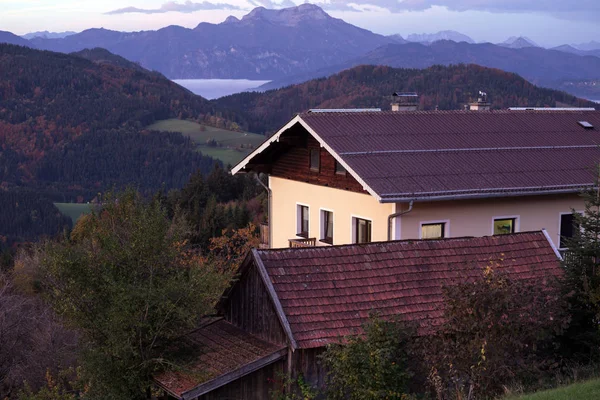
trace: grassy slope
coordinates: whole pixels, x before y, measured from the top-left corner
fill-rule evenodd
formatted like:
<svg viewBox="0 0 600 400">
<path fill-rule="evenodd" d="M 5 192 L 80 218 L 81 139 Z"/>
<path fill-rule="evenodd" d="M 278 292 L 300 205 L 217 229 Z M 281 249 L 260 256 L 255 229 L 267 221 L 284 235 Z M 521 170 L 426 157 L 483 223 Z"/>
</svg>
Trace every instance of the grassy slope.
<svg viewBox="0 0 600 400">
<path fill-rule="evenodd" d="M 80 217 L 85 214 L 91 213 L 92 209 L 91 210 L 92 205 L 88 204 L 66 203 L 54 203 L 57 208 L 58 208 L 60 212 L 66 216 L 70 217 L 74 225 Z"/>
<path fill-rule="evenodd" d="M 600 379 L 599 379 L 578 383 L 556 389 L 538 392 L 532 394 L 515 397 L 511 397 L 504 400 L 585 400 L 600 399 Z"/>
<path fill-rule="evenodd" d="M 174 119 L 170 119 L 156 122 L 146 128 L 150 130 L 176 132 L 180 132 L 186 136 L 190 137 L 194 142 L 198 144 L 200 151 L 204 154 L 220 160 L 226 165 L 230 164 L 233 165 L 240 161 L 243 157 L 249 153 L 251 148 L 255 148 L 265 140 L 265 136 L 250 133 L 229 131 L 227 130 L 201 125 L 192 121 Z M 212 147 L 206 146 L 207 141 L 212 139 L 220 143 L 222 147 Z M 242 145 L 249 148 L 242 150 L 237 149 Z"/>
</svg>

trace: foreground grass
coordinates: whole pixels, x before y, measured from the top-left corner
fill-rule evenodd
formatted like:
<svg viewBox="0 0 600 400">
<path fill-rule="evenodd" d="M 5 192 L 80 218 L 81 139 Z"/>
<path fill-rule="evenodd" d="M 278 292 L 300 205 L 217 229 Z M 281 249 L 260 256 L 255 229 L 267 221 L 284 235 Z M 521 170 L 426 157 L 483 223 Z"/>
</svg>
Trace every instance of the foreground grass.
<svg viewBox="0 0 600 400">
<path fill-rule="evenodd" d="M 59 210 L 63 214 L 70 217 L 74 225 L 82 215 L 91 213 L 92 209 L 92 204 L 64 203 L 53 203 Z"/>
<path fill-rule="evenodd" d="M 147 127 L 150 130 L 174 132 L 180 132 L 184 135 L 190 137 L 198 146 L 200 151 L 204 154 L 220 160 L 226 165 L 230 164 L 235 165 L 254 148 L 261 144 L 266 138 L 261 135 L 243 132 L 236 132 L 202 125 L 193 121 L 173 119 L 165 120 L 159 121 Z M 220 144 L 220 147 L 210 147 L 206 145 L 209 140 L 213 140 Z M 241 147 L 248 148 L 240 150 Z"/>
<path fill-rule="evenodd" d="M 600 399 L 600 379 L 597 379 L 574 384 L 556 389 L 538 392 L 531 394 L 506 398 L 505 400 L 585 400 Z"/>
</svg>

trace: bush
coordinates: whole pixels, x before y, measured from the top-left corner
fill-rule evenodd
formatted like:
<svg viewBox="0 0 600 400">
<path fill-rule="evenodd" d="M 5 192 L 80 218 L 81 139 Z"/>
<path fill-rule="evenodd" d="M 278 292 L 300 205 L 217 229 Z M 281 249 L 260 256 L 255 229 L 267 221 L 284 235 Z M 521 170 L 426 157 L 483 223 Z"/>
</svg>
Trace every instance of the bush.
<svg viewBox="0 0 600 400">
<path fill-rule="evenodd" d="M 430 371 L 429 382 L 438 399 L 452 398 L 465 399 L 492 397 L 502 392 L 503 386 L 518 381 L 526 384 L 542 377 L 544 373 L 558 366 L 556 356 L 556 338 L 568 324 L 569 318 L 559 290 L 558 282 L 542 280 L 529 281 L 521 280 L 511 280 L 489 267 L 484 270 L 482 276 L 474 281 L 445 288 L 444 322 L 436 334 L 424 339 L 422 350 Z"/>
<path fill-rule="evenodd" d="M 401 323 L 373 318 L 364 326 L 365 336 L 347 338 L 347 343 L 342 345 L 330 345 L 322 356 L 327 372 L 327 384 L 328 398 L 335 399 L 367 400 L 384 399 L 407 399 L 408 384 L 412 374 L 408 365 L 410 349 L 408 344 L 412 330 L 404 328 Z"/>
</svg>

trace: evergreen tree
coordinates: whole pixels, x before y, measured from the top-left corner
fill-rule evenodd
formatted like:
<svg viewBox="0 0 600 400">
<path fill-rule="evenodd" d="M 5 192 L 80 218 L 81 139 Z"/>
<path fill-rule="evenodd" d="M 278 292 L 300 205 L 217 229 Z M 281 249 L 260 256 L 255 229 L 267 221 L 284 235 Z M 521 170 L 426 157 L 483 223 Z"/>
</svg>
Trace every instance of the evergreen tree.
<svg viewBox="0 0 600 400">
<path fill-rule="evenodd" d="M 572 322 L 566 334 L 567 344 L 570 350 L 579 355 L 587 355 L 592 358 L 600 356 L 600 236 L 600 190 L 592 189 L 581 194 L 585 201 L 585 208 L 583 213 L 578 213 L 573 210 L 574 218 L 573 237 L 567 241 L 568 250 L 564 256 L 565 278 L 566 282 L 565 289 L 570 305 Z"/>
</svg>

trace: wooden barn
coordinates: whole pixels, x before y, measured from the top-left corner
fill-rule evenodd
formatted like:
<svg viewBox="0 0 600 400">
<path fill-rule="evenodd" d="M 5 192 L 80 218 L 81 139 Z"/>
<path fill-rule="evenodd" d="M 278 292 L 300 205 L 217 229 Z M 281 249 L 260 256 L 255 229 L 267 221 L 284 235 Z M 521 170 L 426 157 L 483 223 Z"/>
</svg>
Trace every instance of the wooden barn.
<svg viewBox="0 0 600 400">
<path fill-rule="evenodd" d="M 485 237 L 383 242 L 366 244 L 272 250 L 252 250 L 239 268 L 239 280 L 227 291 L 218 307 L 221 317 L 206 319 L 200 327 L 183 339 L 193 360 L 188 370 L 164 373 L 156 378 L 156 383 L 167 392 L 170 399 L 269 399 L 271 391 L 285 389 L 283 383 L 302 375 L 305 381 L 316 388 L 322 388 L 326 377 L 318 357 L 328 344 L 336 342 L 343 336 L 361 333 L 361 326 L 374 311 L 383 317 L 396 316 L 415 322 L 422 327 L 432 327 L 441 321 L 443 304 L 442 287 L 480 275 L 481 269 L 491 265 L 516 279 L 533 279 L 541 281 L 560 274 L 560 255 L 545 231 Z"/>
</svg>

